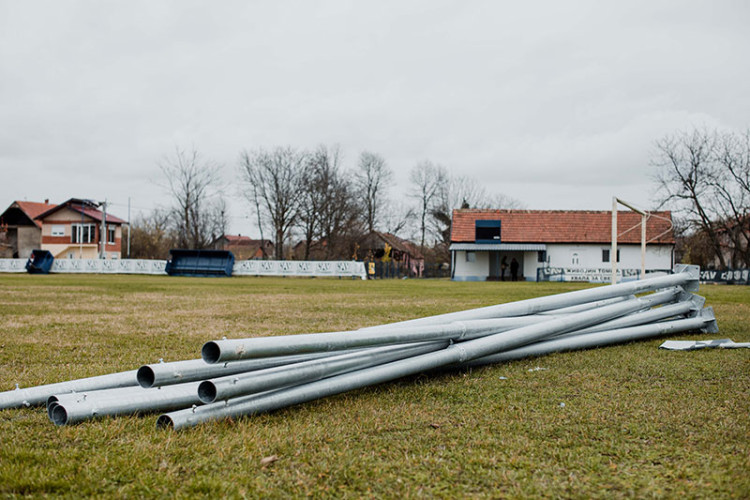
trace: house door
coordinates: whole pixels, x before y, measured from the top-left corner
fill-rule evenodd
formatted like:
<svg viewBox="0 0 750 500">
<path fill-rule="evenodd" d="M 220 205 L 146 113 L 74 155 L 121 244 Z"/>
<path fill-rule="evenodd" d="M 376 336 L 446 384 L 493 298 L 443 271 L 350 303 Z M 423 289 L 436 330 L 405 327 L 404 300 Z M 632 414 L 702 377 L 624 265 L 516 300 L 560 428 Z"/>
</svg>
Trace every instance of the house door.
<svg viewBox="0 0 750 500">
<path fill-rule="evenodd" d="M 493 251 L 489 253 L 489 280 L 500 280 L 500 252 Z"/>
</svg>

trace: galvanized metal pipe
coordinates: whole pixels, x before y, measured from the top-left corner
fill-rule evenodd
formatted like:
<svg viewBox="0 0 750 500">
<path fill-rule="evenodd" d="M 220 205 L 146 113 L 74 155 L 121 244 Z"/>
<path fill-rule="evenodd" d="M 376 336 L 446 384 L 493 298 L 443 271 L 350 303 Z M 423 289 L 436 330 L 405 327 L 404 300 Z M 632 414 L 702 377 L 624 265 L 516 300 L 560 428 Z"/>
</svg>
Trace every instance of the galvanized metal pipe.
<svg viewBox="0 0 750 500">
<path fill-rule="evenodd" d="M 549 317 L 531 316 L 460 322 L 443 325 L 431 325 L 393 329 L 388 331 L 359 330 L 237 339 L 224 339 L 205 343 L 202 349 L 203 360 L 209 364 L 235 361 L 250 358 L 263 358 L 269 356 L 282 356 L 286 357 L 292 353 L 317 353 L 340 354 L 344 349 L 361 348 L 376 346 L 406 344 L 417 342 L 467 339 L 512 329 L 549 320 Z"/>
<path fill-rule="evenodd" d="M 199 359 L 144 365 L 137 370 L 137 380 L 141 387 L 146 388 L 156 387 L 203 380 L 259 370 L 328 357 L 343 353 L 337 352 L 335 353 L 312 353 L 289 356 L 280 356 L 272 358 L 246 360 L 212 364 L 207 364 L 203 359 Z"/>
<path fill-rule="evenodd" d="M 529 326 L 452 345 L 445 349 L 316 381 L 287 389 L 282 389 L 260 395 L 246 396 L 227 401 L 161 415 L 157 421 L 157 427 L 171 427 L 176 429 L 196 425 L 207 420 L 250 414 L 284 407 L 400 378 L 443 366 L 469 361 L 531 343 L 561 333 L 587 327 L 600 322 L 624 315 L 649 306 L 649 298 L 645 297 L 574 314 Z"/>
<path fill-rule="evenodd" d="M 465 363 L 466 366 L 478 366 L 493 364 L 565 351 L 579 350 L 623 343 L 688 331 L 700 331 L 704 333 L 716 333 L 718 329 L 712 308 L 708 307 L 695 317 L 602 331 L 575 335 L 557 337 L 478 359 Z"/>
<path fill-rule="evenodd" d="M 673 304 L 664 305 L 645 311 L 622 317 L 567 334 L 564 335 L 578 335 L 607 330 L 611 330 L 655 322 L 681 315 L 697 316 L 701 311 L 705 303 L 705 298 L 693 294 L 690 300 L 686 300 Z"/>
<path fill-rule="evenodd" d="M 450 340 L 459 341 L 480 337 L 551 319 L 550 316 L 527 316 L 520 317 L 459 321 L 443 325 L 404 326 L 387 330 L 364 330 L 238 339 L 226 339 L 207 342 L 202 349 L 203 358 L 208 364 L 242 359 L 295 354 L 310 352 L 326 352 L 356 347 L 392 345 L 426 341 Z M 676 287 L 650 295 L 650 303 L 656 305 L 674 300 L 682 292 L 682 288 Z"/>
<path fill-rule="evenodd" d="M 635 298 L 635 296 L 631 294 L 632 295 L 625 295 L 586 303 L 562 308 L 553 310 L 540 312 L 539 315 L 546 315 L 555 314 L 553 315 L 576 313 L 608 305 Z"/>
<path fill-rule="evenodd" d="M 20 407 L 39 406 L 44 405 L 49 397 L 54 394 L 89 391 L 132 386 L 137 386 L 136 370 L 127 371 L 55 383 L 8 391 L 0 393 L 0 409 Z"/>
<path fill-rule="evenodd" d="M 217 400 L 224 400 L 239 396 L 257 393 L 316 380 L 360 369 L 443 349 L 449 345 L 447 341 L 414 345 L 401 345 L 368 349 L 359 352 L 335 356 L 320 360 L 315 360 L 253 372 L 203 381 L 198 388 L 199 399 L 204 403 L 211 403 Z"/>
<path fill-rule="evenodd" d="M 682 286 L 687 292 L 697 291 L 700 272 L 699 266 L 677 264 L 675 268 L 675 274 L 651 278 L 613 285 L 602 286 L 583 290 L 507 303 L 468 310 L 415 319 L 383 326 L 435 324 L 472 319 L 495 318 L 513 316 L 522 316 L 539 313 L 621 296 L 647 292 L 674 286 Z"/>
<path fill-rule="evenodd" d="M 406 352 L 410 347 L 394 346 L 364 350 L 358 353 L 332 357 L 324 360 L 299 363 L 291 367 L 280 367 L 202 382 L 198 389 L 198 394 L 202 402 L 207 403 L 259 392 L 331 376 L 353 369 L 358 369 L 416 355 L 416 352 Z M 669 305 L 626 316 L 585 329 L 586 332 L 608 330 L 646 323 L 694 311 L 699 311 L 705 299 L 695 296 L 699 300 Z M 682 290 L 661 291 L 649 297 L 651 302 L 657 304 L 664 300 L 669 300 Z M 446 346 L 439 344 L 433 347 L 426 347 L 425 352 L 436 350 Z M 366 356 L 371 357 L 371 362 L 366 363 L 359 360 Z M 577 330 L 562 336 L 580 335 Z M 383 357 L 375 358 L 377 352 L 384 352 Z"/>
<path fill-rule="evenodd" d="M 49 412 L 52 422 L 57 426 L 74 424 L 81 421 L 100 417 L 163 411 L 179 408 L 184 408 L 201 403 L 197 395 L 198 382 L 188 383 L 148 389 L 137 387 L 135 391 L 130 388 L 116 389 L 89 392 L 81 395 L 77 398 L 60 397 L 52 404 Z"/>
<path fill-rule="evenodd" d="M 67 405 L 76 405 L 89 400 L 90 398 L 94 398 L 96 401 L 100 402 L 110 398 L 127 398 L 131 394 L 140 394 L 144 390 L 138 385 L 129 387 L 79 392 L 52 395 L 47 399 L 46 406 L 48 416 L 52 421 L 52 413 L 54 408 L 60 404 Z"/>
</svg>

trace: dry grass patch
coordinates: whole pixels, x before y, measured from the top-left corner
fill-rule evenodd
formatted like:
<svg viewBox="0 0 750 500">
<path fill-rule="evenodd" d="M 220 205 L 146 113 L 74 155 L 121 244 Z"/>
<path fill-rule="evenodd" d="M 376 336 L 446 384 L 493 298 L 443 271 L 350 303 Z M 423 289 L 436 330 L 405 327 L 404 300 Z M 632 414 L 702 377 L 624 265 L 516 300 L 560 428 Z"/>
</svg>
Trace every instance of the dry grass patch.
<svg viewBox="0 0 750 500">
<path fill-rule="evenodd" d="M 658 340 L 558 355 L 472 370 L 448 370 L 412 377 L 268 414 L 219 422 L 178 433 L 155 429 L 153 416 L 106 419 L 55 429 L 40 409 L 0 411 L 0 496 L 140 496 L 323 497 L 656 497 L 673 496 L 747 498 L 750 494 L 750 421 L 750 359 L 748 351 L 700 351 L 688 353 L 658 351 Z M 439 280 L 404 280 L 365 282 L 350 280 L 258 278 L 204 279 L 133 276 L 0 276 L 0 390 L 11 389 L 16 381 L 23 386 L 131 369 L 148 362 L 196 358 L 203 342 L 223 336 L 268 335 L 347 329 L 577 289 L 586 285 L 550 283 L 455 283 Z M 750 288 L 706 286 L 701 289 L 717 312 L 722 335 L 749 342 Z"/>
</svg>

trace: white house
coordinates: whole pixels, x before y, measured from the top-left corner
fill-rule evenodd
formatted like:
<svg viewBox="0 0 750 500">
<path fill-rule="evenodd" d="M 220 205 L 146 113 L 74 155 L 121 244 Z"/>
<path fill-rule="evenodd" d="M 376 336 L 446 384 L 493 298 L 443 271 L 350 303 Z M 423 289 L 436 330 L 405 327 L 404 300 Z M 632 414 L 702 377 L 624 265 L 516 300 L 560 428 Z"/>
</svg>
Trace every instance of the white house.
<svg viewBox="0 0 750 500">
<path fill-rule="evenodd" d="M 557 279 L 599 281 L 608 279 L 611 268 L 611 227 L 612 213 L 608 211 L 491 210 L 480 209 L 459 209 L 453 211 L 451 241 L 452 279 L 460 281 L 510 280 L 515 267 L 518 280 Z M 646 272 L 667 271 L 673 267 L 674 241 L 670 211 L 650 212 L 647 222 Z M 641 216 L 634 212 L 618 211 L 618 269 L 625 277 L 638 275 L 641 265 Z"/>
</svg>

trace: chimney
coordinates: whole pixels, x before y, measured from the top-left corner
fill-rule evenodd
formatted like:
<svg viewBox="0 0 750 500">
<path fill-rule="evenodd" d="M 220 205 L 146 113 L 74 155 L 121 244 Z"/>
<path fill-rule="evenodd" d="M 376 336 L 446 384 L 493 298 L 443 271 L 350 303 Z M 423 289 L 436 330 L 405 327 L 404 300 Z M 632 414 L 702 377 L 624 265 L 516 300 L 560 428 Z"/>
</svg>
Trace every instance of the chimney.
<svg viewBox="0 0 750 500">
<path fill-rule="evenodd" d="M 44 201 L 45 204 L 49 204 L 49 200 L 47 197 Z"/>
</svg>

